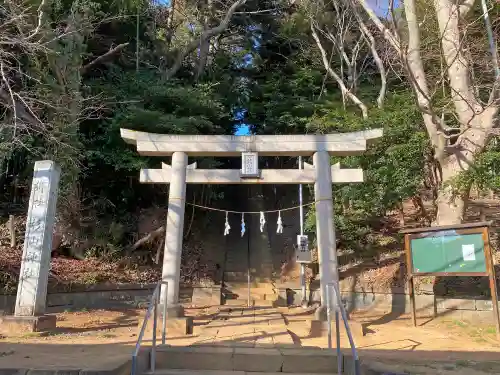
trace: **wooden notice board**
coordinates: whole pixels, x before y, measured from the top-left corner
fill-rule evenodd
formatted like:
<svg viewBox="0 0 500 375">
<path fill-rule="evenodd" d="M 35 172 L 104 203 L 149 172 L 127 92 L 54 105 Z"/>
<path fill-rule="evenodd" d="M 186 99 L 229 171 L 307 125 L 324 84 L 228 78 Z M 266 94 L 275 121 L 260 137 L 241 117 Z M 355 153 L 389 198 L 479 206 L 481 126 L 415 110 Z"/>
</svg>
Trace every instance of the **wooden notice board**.
<svg viewBox="0 0 500 375">
<path fill-rule="evenodd" d="M 461 234 L 460 231 L 452 230 L 454 231 L 438 231 L 426 233 L 421 236 L 412 236 L 410 241 L 412 260 L 412 273 L 472 273 L 476 274 L 487 275 L 486 259 L 484 249 L 484 242 L 482 233 L 467 233 Z"/>
<path fill-rule="evenodd" d="M 497 328 L 497 332 L 500 336 L 500 321 L 498 309 L 498 300 L 494 264 L 489 242 L 489 234 L 488 230 L 491 223 L 486 222 L 446 226 L 403 230 L 405 237 L 405 246 L 410 296 L 414 326 L 416 326 L 415 299 L 413 278 L 420 276 L 482 276 L 489 277 L 493 307 Z"/>
</svg>

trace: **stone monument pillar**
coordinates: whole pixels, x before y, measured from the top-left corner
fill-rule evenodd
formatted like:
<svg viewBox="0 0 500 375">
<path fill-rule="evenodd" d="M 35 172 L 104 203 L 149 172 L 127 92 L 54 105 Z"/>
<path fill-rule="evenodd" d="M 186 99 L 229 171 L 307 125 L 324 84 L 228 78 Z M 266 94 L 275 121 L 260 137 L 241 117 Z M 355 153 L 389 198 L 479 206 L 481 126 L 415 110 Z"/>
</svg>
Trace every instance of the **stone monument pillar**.
<svg viewBox="0 0 500 375">
<path fill-rule="evenodd" d="M 315 177 L 316 181 L 314 185 L 316 217 L 316 227 L 318 250 L 320 277 L 321 299 L 321 307 L 318 311 L 317 318 L 323 321 L 326 316 L 327 284 L 331 282 L 339 283 L 335 231 L 333 216 L 332 177 L 330 170 L 330 157 L 327 151 L 320 151 L 313 154 L 313 159 L 315 170 Z M 332 306 L 337 306 L 336 302 L 332 300 Z"/>
<path fill-rule="evenodd" d="M 55 316 L 45 316 L 48 278 L 50 267 L 53 231 L 55 220 L 55 216 L 60 170 L 53 161 L 45 160 L 35 162 L 33 179 L 28 211 L 24 245 L 14 316 L 3 318 L 3 325 L 9 325 L 23 331 L 38 331 L 49 328 L 55 327 Z"/>
<path fill-rule="evenodd" d="M 181 258 L 183 241 L 183 236 L 186 190 L 186 173 L 188 157 L 186 153 L 182 152 L 174 152 L 172 156 L 171 171 L 171 180 L 170 184 L 165 242 L 162 273 L 162 280 L 168 282 L 167 306 L 168 315 L 175 317 L 184 315 L 182 307 L 179 303 L 179 291 Z M 160 302 L 163 306 L 166 285 L 162 285 Z"/>
</svg>

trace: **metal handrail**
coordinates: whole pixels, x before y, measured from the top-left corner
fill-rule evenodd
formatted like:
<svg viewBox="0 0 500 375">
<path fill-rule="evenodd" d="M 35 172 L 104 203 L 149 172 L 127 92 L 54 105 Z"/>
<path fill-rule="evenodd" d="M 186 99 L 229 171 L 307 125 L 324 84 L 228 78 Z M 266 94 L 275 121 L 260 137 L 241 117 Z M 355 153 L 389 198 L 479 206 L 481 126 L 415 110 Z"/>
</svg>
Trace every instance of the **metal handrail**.
<svg viewBox="0 0 500 375">
<path fill-rule="evenodd" d="M 150 370 L 155 372 L 156 360 L 156 340 L 157 318 L 157 312 L 159 299 L 162 285 L 165 285 L 164 291 L 162 325 L 162 345 L 165 345 L 166 339 L 166 324 L 167 306 L 168 282 L 164 281 L 159 281 L 156 286 L 150 299 L 148 308 L 146 312 L 136 344 L 132 356 L 131 375 L 136 375 L 137 371 L 137 359 L 148 322 L 151 316 L 151 313 L 153 313 L 152 347 L 150 357 Z"/>
<path fill-rule="evenodd" d="M 335 298 L 336 297 L 338 308 L 335 312 L 337 355 L 338 374 L 341 375 L 343 370 L 342 365 L 342 355 L 340 345 L 340 334 L 339 330 L 340 326 L 339 317 L 339 309 L 341 314 L 349 341 L 353 357 L 354 375 L 360 375 L 360 363 L 358 354 L 348 322 L 347 313 L 341 299 L 340 293 L 336 283 L 327 283 L 327 309 L 328 331 L 328 347 L 332 349 L 331 314 L 331 310 L 330 291 L 332 286 Z"/>
</svg>

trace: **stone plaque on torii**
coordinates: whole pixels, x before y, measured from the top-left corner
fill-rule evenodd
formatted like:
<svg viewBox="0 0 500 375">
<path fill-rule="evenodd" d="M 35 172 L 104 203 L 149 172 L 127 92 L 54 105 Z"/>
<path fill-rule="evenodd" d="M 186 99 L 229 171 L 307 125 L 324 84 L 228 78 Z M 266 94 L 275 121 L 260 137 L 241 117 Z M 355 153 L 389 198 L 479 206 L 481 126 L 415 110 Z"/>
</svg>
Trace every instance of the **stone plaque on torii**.
<svg viewBox="0 0 500 375">
<path fill-rule="evenodd" d="M 335 234 L 333 216 L 332 183 L 363 182 L 363 169 L 342 169 L 339 164 L 330 166 L 330 156 L 346 156 L 363 154 L 370 142 L 382 136 L 382 128 L 358 132 L 320 135 L 262 135 L 240 136 L 218 135 L 166 135 L 121 129 L 121 136 L 127 143 L 135 145 L 139 154 L 147 156 L 172 156 L 171 166 L 163 163 L 161 169 L 141 169 L 140 174 L 140 182 L 146 183 L 170 184 L 165 243 L 162 273 L 162 280 L 168 282 L 167 301 L 170 313 L 174 315 L 180 311 L 179 296 L 180 267 L 182 246 L 186 191 L 186 184 L 314 184 L 317 240 L 319 262 L 322 306 L 326 303 L 327 283 L 339 281 L 338 273 Z M 254 176 L 242 175 L 242 170 L 220 169 L 197 169 L 195 163 L 188 166 L 188 156 L 241 156 L 245 153 L 267 156 L 313 156 L 313 165 L 307 164 L 304 169 L 269 169 L 257 170 Z"/>
</svg>

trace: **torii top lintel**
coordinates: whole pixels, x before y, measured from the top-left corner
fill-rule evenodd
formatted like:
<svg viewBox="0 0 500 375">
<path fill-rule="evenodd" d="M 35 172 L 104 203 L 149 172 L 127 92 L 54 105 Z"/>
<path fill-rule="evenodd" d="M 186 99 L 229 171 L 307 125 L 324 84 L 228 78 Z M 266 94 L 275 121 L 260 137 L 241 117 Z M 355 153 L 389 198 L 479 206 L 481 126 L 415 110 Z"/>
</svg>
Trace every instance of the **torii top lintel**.
<svg viewBox="0 0 500 375">
<path fill-rule="evenodd" d="M 318 151 L 326 151 L 330 154 L 339 156 L 356 155 L 363 153 L 369 143 L 383 135 L 383 129 L 376 129 L 357 132 L 319 135 L 258 135 L 242 136 L 220 135 L 165 135 L 131 130 L 121 128 L 121 136 L 127 143 L 135 145 L 139 154 L 149 156 L 169 156 L 176 152 L 184 152 L 191 156 L 238 156 L 243 152 L 257 152 L 261 155 L 274 156 L 309 156 Z"/>
</svg>

